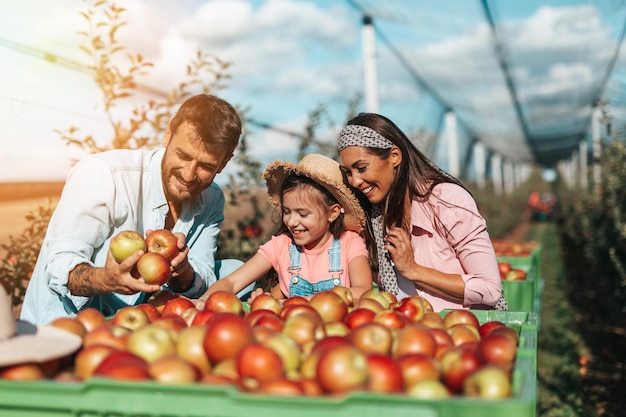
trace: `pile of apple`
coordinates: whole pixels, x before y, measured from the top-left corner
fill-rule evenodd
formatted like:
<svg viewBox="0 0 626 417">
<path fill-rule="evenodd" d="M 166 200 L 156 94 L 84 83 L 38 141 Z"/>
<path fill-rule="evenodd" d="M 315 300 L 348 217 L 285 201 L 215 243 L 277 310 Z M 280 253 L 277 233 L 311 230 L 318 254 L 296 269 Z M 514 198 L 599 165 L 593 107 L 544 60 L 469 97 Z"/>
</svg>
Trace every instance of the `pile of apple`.
<svg viewBox="0 0 626 417">
<path fill-rule="evenodd" d="M 492 244 L 494 248 L 496 256 L 530 256 L 533 250 L 535 250 L 538 246 L 537 242 L 531 241 L 518 241 L 498 239 L 492 239 Z"/>
<path fill-rule="evenodd" d="M 118 263 L 122 262 L 132 255 L 141 250 L 145 253 L 140 257 L 133 269 L 133 275 L 138 278 L 142 277 L 147 284 L 164 285 L 170 277 L 171 271 L 170 262 L 177 256 L 180 251 L 178 247 L 178 238 L 170 231 L 166 229 L 159 229 L 153 231 L 145 237 L 139 232 L 132 230 L 125 230 L 120 232 L 111 239 L 110 246 L 111 254 Z"/>
<path fill-rule="evenodd" d="M 480 324 L 474 312 L 467 310 L 451 310 L 444 315 L 433 312 L 429 302 L 418 295 L 398 300 L 390 293 L 371 289 L 356 301 L 347 288 L 337 287 L 332 290 L 321 292 L 310 298 L 294 297 L 280 301 L 267 294 L 259 295 L 248 304 L 240 301 L 235 295 L 220 291 L 211 294 L 201 309 L 189 299 L 165 289 L 155 294 L 146 303 L 122 308 L 108 320 L 93 308 L 84 309 L 74 317 L 57 319 L 51 324 L 78 334 L 83 340 L 83 347 L 73 355 L 41 364 L 29 363 L 0 369 L 0 377 L 8 379 L 49 379 L 80 382 L 95 378 L 110 378 L 118 380 L 149 380 L 172 384 L 221 384 L 233 386 L 242 391 L 282 396 L 305 395 L 313 396 L 342 395 L 355 391 L 408 395 L 415 398 L 441 399 L 453 396 L 467 396 L 491 399 L 506 399 L 512 395 L 511 375 L 517 353 L 518 331 L 502 322 L 493 320 Z"/>
<path fill-rule="evenodd" d="M 503 260 L 499 260 L 498 263 L 501 281 L 526 281 L 528 273 L 523 269 L 513 267 L 509 261 Z"/>
</svg>

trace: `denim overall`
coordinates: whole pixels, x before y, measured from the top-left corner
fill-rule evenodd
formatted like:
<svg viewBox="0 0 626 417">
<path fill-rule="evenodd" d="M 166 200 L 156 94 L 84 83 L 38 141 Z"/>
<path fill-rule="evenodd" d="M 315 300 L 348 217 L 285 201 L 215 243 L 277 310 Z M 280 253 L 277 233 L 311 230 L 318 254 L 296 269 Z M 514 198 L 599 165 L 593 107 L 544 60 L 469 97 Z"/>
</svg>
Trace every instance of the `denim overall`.
<svg viewBox="0 0 626 417">
<path fill-rule="evenodd" d="M 331 247 L 328 251 L 329 255 L 329 272 L 330 278 L 319 282 L 311 283 L 297 274 L 301 268 L 300 261 L 301 252 L 298 250 L 298 246 L 292 243 L 289 248 L 291 265 L 289 269 L 291 276 L 289 286 L 289 296 L 309 296 L 322 291 L 328 290 L 341 285 L 341 281 L 340 276 L 343 271 L 340 266 L 340 240 L 334 237 Z"/>
</svg>

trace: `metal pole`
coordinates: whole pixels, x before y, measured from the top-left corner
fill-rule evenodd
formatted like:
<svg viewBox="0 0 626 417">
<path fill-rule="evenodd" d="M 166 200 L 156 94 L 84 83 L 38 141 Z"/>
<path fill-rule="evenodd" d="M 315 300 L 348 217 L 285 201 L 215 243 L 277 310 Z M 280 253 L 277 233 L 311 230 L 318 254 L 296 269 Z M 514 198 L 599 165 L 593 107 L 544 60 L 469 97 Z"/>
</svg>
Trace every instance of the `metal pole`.
<svg viewBox="0 0 626 417">
<path fill-rule="evenodd" d="M 485 188 L 486 155 L 485 146 L 481 142 L 476 142 L 473 147 L 473 152 L 474 162 L 476 169 L 477 184 L 480 190 Z"/>
<path fill-rule="evenodd" d="M 459 174 L 460 169 L 459 164 L 459 158 L 457 126 L 457 122 L 455 113 L 451 111 L 448 111 L 445 116 L 445 125 L 446 137 L 448 148 L 448 159 L 449 173 L 457 178 Z"/>
<path fill-rule="evenodd" d="M 372 18 L 369 16 L 363 16 L 362 37 L 362 41 L 364 65 L 364 74 L 365 90 L 366 108 L 368 112 L 377 113 L 379 108 L 378 103 L 377 80 L 375 42 L 375 36 Z"/>
</svg>

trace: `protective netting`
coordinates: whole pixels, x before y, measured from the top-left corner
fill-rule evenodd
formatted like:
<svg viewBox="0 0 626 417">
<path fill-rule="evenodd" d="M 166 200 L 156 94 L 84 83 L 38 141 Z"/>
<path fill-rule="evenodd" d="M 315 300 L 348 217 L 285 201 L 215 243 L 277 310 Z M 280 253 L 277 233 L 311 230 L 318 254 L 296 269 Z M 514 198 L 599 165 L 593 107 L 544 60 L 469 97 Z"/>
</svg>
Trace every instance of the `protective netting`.
<svg viewBox="0 0 626 417">
<path fill-rule="evenodd" d="M 469 1 L 447 0 L 430 1 L 396 0 L 382 2 L 377 0 L 350 1 L 355 11 L 371 17 L 375 27 L 380 112 L 389 115 L 406 129 L 425 129 L 441 136 L 444 116 L 449 109 L 456 114 L 460 141 L 459 151 L 462 161 L 469 161 L 467 154 L 472 152 L 472 143 L 479 141 L 485 145 L 488 153 L 497 153 L 513 163 L 535 163 L 552 167 L 561 160 L 570 158 L 582 141 L 587 141 L 591 152 L 591 118 L 594 105 L 600 100 L 606 101 L 615 127 L 623 127 L 626 120 L 626 52 L 622 43 L 626 21 L 626 1 L 473 0 Z M 408 80 L 412 81 L 414 91 L 399 91 L 397 87 Z M 439 162 L 446 167 L 440 140 L 438 147 Z M 398 98 L 415 97 L 409 107 Z"/>
</svg>

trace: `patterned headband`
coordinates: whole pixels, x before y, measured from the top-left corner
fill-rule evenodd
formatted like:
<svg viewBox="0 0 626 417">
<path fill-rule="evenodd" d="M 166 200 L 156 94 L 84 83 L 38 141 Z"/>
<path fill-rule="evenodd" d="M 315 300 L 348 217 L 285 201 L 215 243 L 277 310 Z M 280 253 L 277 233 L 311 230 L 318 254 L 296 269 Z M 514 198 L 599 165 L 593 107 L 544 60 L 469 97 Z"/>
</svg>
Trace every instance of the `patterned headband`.
<svg viewBox="0 0 626 417">
<path fill-rule="evenodd" d="M 368 147 L 373 148 L 388 149 L 394 146 L 393 142 L 387 139 L 372 129 L 368 127 L 360 125 L 347 125 L 342 130 L 339 136 L 338 148 L 338 152 L 340 152 L 347 147 L 351 146 Z"/>
</svg>

